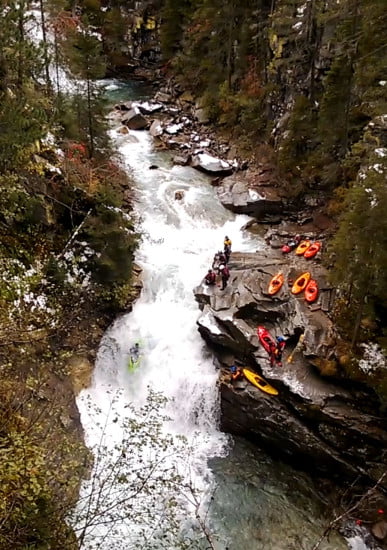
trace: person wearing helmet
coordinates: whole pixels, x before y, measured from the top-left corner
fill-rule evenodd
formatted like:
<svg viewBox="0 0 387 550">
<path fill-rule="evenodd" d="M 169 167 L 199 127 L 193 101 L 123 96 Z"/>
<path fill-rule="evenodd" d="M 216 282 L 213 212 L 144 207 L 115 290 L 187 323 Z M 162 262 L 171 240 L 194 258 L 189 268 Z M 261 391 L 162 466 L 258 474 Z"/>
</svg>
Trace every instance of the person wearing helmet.
<svg viewBox="0 0 387 550">
<path fill-rule="evenodd" d="M 224 290 L 226 288 L 228 281 L 228 280 L 230 277 L 230 272 L 227 266 L 228 265 L 222 265 L 219 267 L 219 271 L 221 276 L 222 282 L 222 286 L 220 290 Z"/>
<path fill-rule="evenodd" d="M 231 381 L 237 380 L 243 377 L 242 369 L 241 368 L 234 365 L 233 364 L 230 368 L 231 376 Z"/>
<path fill-rule="evenodd" d="M 208 285 L 215 285 L 216 279 L 216 275 L 214 271 L 210 268 L 207 273 L 204 279 L 205 279 L 205 283 Z"/>
<path fill-rule="evenodd" d="M 274 351 L 274 359 L 276 363 L 279 367 L 282 367 L 282 356 L 286 343 L 285 338 L 282 336 L 277 336 L 276 339 L 276 345 Z"/>
<path fill-rule="evenodd" d="M 227 263 L 228 262 L 231 254 L 231 248 L 232 244 L 231 240 L 226 234 L 224 241 L 224 254 L 226 258 Z"/>
</svg>

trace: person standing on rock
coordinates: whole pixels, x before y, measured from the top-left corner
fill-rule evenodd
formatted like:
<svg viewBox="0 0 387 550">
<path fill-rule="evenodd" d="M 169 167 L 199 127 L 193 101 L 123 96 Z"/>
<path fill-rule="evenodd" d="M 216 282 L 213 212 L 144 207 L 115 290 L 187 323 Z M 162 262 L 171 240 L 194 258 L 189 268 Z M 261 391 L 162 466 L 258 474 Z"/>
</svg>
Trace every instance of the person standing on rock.
<svg viewBox="0 0 387 550">
<path fill-rule="evenodd" d="M 224 254 L 226 258 L 226 261 L 228 264 L 231 253 L 231 249 L 232 243 L 231 238 L 230 240 L 228 236 L 225 236 L 224 243 Z"/>
<path fill-rule="evenodd" d="M 282 367 L 282 356 L 284 348 L 285 348 L 286 342 L 283 336 L 280 336 L 276 337 L 276 343 L 274 344 L 275 343 L 270 344 L 270 363 L 271 367 L 273 367 L 275 363 L 277 366 Z"/>
<path fill-rule="evenodd" d="M 225 256 L 223 252 L 222 251 L 218 251 L 214 256 L 212 267 L 214 269 L 218 269 L 218 271 L 221 264 L 226 264 L 227 261 Z"/>
<path fill-rule="evenodd" d="M 226 288 L 228 281 L 230 277 L 230 272 L 227 265 L 223 265 L 219 268 L 222 281 L 222 286 L 220 290 L 224 290 Z"/>
</svg>

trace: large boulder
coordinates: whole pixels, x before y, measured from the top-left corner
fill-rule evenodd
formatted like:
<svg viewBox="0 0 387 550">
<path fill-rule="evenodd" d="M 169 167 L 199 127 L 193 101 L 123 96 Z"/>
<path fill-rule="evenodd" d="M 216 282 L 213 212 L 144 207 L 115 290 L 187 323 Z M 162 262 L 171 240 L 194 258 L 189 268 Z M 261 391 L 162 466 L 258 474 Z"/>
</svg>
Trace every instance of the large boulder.
<svg viewBox="0 0 387 550">
<path fill-rule="evenodd" d="M 225 161 L 218 158 L 212 156 L 206 153 L 200 153 L 198 154 L 192 155 L 191 165 L 195 168 L 209 174 L 214 175 L 224 175 L 222 176 L 230 175 L 233 171 L 232 165 Z"/>
<path fill-rule="evenodd" d="M 387 432 L 385 420 L 379 413 L 378 399 L 369 389 L 344 385 L 336 378 L 323 378 L 315 365 L 319 359 L 334 365 L 338 363 L 335 355 L 336 335 L 328 314 L 330 299 L 333 289 L 329 286 L 324 268 L 317 262 L 293 255 L 284 257 L 278 250 L 271 249 L 269 253 L 232 253 L 229 264 L 231 276 L 225 291 L 201 284 L 193 291 L 202 311 L 198 321 L 199 332 L 214 350 L 223 365 L 239 364 L 245 365 L 261 374 L 280 391 L 278 397 L 270 397 L 245 381 L 233 385 L 225 369 L 220 378 L 221 402 L 221 426 L 226 431 L 245 436 L 297 461 L 305 468 L 325 473 L 334 471 L 339 476 L 351 477 L 361 475 L 373 481 L 377 480 L 387 461 Z M 256 327 L 263 324 L 273 336 L 284 335 L 287 341 L 281 367 L 271 368 L 268 355 L 257 338 Z M 320 296 L 314 305 L 308 305 L 303 295 L 293 295 L 287 283 L 306 270 L 310 270 L 320 285 Z M 268 295 L 268 285 L 271 277 L 280 271 L 285 275 L 285 284 L 275 296 Z M 305 335 L 301 346 L 292 354 L 301 334 Z"/>
<path fill-rule="evenodd" d="M 218 187 L 217 192 L 218 197 L 223 206 L 236 213 L 250 215 L 264 222 L 264 217 L 269 217 L 271 222 L 274 216 L 282 216 L 285 204 L 274 187 L 253 185 L 251 181 L 247 178 L 244 172 L 237 172 L 237 173 L 223 180 L 222 184 Z"/>
<path fill-rule="evenodd" d="M 125 115 L 121 118 L 121 122 L 133 130 L 137 130 L 146 128 L 148 126 L 148 122 L 146 118 L 142 115 L 140 109 L 136 106 L 125 112 Z"/>
<path fill-rule="evenodd" d="M 162 135 L 163 133 L 163 128 L 162 123 L 159 119 L 155 119 L 152 123 L 149 131 L 151 136 L 154 137 L 158 137 Z"/>
</svg>

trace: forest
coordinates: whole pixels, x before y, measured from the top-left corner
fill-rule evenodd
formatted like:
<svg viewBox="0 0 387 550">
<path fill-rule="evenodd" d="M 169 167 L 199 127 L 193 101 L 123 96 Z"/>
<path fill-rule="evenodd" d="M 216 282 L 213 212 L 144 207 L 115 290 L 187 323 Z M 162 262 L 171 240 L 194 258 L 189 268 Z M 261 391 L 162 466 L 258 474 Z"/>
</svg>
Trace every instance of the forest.
<svg viewBox="0 0 387 550">
<path fill-rule="evenodd" d="M 106 104 L 99 81 L 108 74 L 131 79 L 131 68 L 141 66 L 156 70 L 160 80 L 172 81 L 177 89 L 190 91 L 205 109 L 211 125 L 222 137 L 237 145 L 239 154 L 253 165 L 264 153 L 277 168 L 283 194 L 302 208 L 306 197 L 318 199 L 335 228 L 324 259 L 337 292 L 334 321 L 346 344 L 346 376 L 358 381 L 367 381 L 358 366 L 364 342 L 374 342 L 385 357 L 387 348 L 387 164 L 387 57 L 385 1 L 381 0 L 160 0 L 145 2 L 122 0 L 0 0 L 0 222 L 0 318 L 1 398 L 0 419 L 1 521 L 0 548 L 75 548 L 76 542 L 64 519 L 74 503 L 88 460 L 77 425 L 69 430 L 55 422 L 72 404 L 69 387 L 53 405 L 52 385 L 68 376 L 66 359 L 69 348 L 95 344 L 113 315 L 126 309 L 132 300 L 135 275 L 134 256 L 139 239 L 133 219 L 129 177 L 114 160 L 107 135 Z M 387 373 L 381 371 L 371 383 L 381 395 L 387 395 Z M 78 341 L 75 330 L 86 326 L 92 316 L 96 329 Z M 49 458 L 43 450 L 42 440 L 53 442 Z M 44 460 L 49 472 L 42 476 L 38 467 Z M 40 422 L 49 407 L 51 420 Z M 28 469 L 20 467 L 28 454 Z M 61 499 L 66 506 L 54 506 Z"/>
</svg>

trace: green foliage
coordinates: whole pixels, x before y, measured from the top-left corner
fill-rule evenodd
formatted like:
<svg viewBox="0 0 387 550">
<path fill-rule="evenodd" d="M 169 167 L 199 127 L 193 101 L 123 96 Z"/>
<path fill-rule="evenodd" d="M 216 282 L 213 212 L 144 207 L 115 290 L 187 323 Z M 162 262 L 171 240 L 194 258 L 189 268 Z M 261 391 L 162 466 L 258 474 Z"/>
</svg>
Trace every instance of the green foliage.
<svg viewBox="0 0 387 550">
<path fill-rule="evenodd" d="M 76 116 L 78 133 L 77 140 L 88 143 L 89 158 L 93 158 L 101 147 L 99 141 L 103 135 L 106 142 L 106 122 L 104 125 L 104 106 L 102 97 L 103 93 L 96 83 L 96 79 L 103 77 L 106 71 L 106 65 L 102 49 L 101 41 L 92 32 L 88 18 L 84 15 L 76 27 L 68 29 L 63 45 L 64 60 L 71 69 L 73 75 L 83 80 L 77 82 L 79 90 L 78 94 L 72 94 L 71 103 L 71 109 Z M 64 125 L 68 129 L 74 126 L 74 118 L 70 124 L 63 116 Z M 62 113 L 66 113 L 66 104 L 60 106 Z M 70 102 L 60 97 L 60 101 Z"/>
<path fill-rule="evenodd" d="M 47 124 L 50 118 L 49 109 L 49 102 L 42 92 L 36 85 L 36 81 L 41 77 L 43 64 L 42 59 L 42 50 L 31 42 L 25 29 L 33 23 L 33 15 L 28 10 L 28 2 L 24 1 L 19 2 L 11 1 L 4 5 L 0 4 L 0 35 L 2 39 L 2 46 L 0 54 L 0 172 L 22 167 L 28 157 L 35 142 L 42 137 L 47 129 Z"/>
<path fill-rule="evenodd" d="M 89 218 L 83 229 L 82 234 L 85 237 L 91 248 L 97 252 L 92 262 L 93 264 L 92 268 L 93 276 L 99 283 L 123 283 L 130 280 L 134 252 L 137 246 L 138 238 L 134 232 L 130 222 L 128 223 L 125 219 L 122 211 L 105 205 L 102 205 L 98 207 L 95 215 Z"/>
<path fill-rule="evenodd" d="M 193 4 L 192 0 L 165 0 L 161 13 L 161 46 L 164 59 L 168 60 L 179 48 L 183 33 L 184 25 L 189 18 L 192 4 Z"/>
<path fill-rule="evenodd" d="M 351 90 L 353 70 L 351 64 L 351 60 L 347 55 L 339 56 L 334 59 L 325 81 L 325 88 L 320 110 L 318 128 L 319 135 L 322 139 L 321 150 L 330 153 L 332 159 L 336 159 L 343 155 L 346 151 L 348 134 L 348 117 L 349 103 L 351 99 Z"/>
<path fill-rule="evenodd" d="M 315 132 L 315 115 L 311 103 L 306 96 L 298 96 L 295 100 L 294 106 L 290 114 L 290 118 L 287 125 L 287 132 L 286 137 L 282 140 L 279 152 L 279 160 L 282 170 L 297 179 L 299 179 L 301 173 L 306 167 L 310 153 L 313 147 L 313 139 Z"/>
<path fill-rule="evenodd" d="M 91 477 L 83 486 L 79 503 L 71 518 L 81 547 L 91 544 L 94 550 L 102 549 L 107 536 L 111 550 L 144 548 L 151 550 L 163 547 L 185 550 L 202 548 L 200 533 L 201 528 L 194 524 L 190 526 L 190 533 L 184 533 L 181 527 L 181 520 L 186 514 L 186 499 L 199 502 L 200 493 L 191 482 L 186 482 L 179 472 L 179 464 L 190 462 L 190 449 L 185 438 L 165 433 L 165 424 L 169 419 L 164 410 L 167 400 L 161 395 L 150 390 L 145 403 L 138 407 L 133 406 L 121 392 L 108 392 L 110 401 L 107 414 L 97 410 L 89 403 L 89 415 L 94 420 L 97 445 L 94 449 L 94 461 Z M 120 413 L 124 400 L 126 404 L 124 417 Z"/>
<path fill-rule="evenodd" d="M 74 441 L 69 434 L 62 434 L 61 440 L 55 440 L 57 432 L 53 427 L 58 422 L 62 411 L 59 404 L 47 408 L 47 404 L 34 398 L 35 392 L 44 393 L 44 382 L 33 375 L 27 378 L 24 385 L 16 378 L 5 378 L 3 370 L 0 416 L 0 547 L 17 549 L 34 548 L 44 549 L 75 548 L 75 541 L 71 530 L 66 524 L 66 516 L 73 505 L 82 469 L 82 462 L 84 455 L 83 446 Z"/>
<path fill-rule="evenodd" d="M 387 225 L 385 213 L 387 206 L 387 190 L 385 184 L 385 178 L 386 164 L 384 159 L 374 157 L 374 164 L 362 171 L 358 180 L 348 191 L 339 227 L 331 245 L 334 268 L 331 272 L 331 279 L 345 294 L 348 298 L 348 303 L 346 317 L 354 319 L 358 314 L 359 318 L 355 326 L 354 338 L 358 339 L 356 332 L 359 328 L 361 317 L 366 309 L 373 317 L 375 304 L 379 303 L 386 304 L 386 288 L 387 248 L 386 243 Z"/>
</svg>

